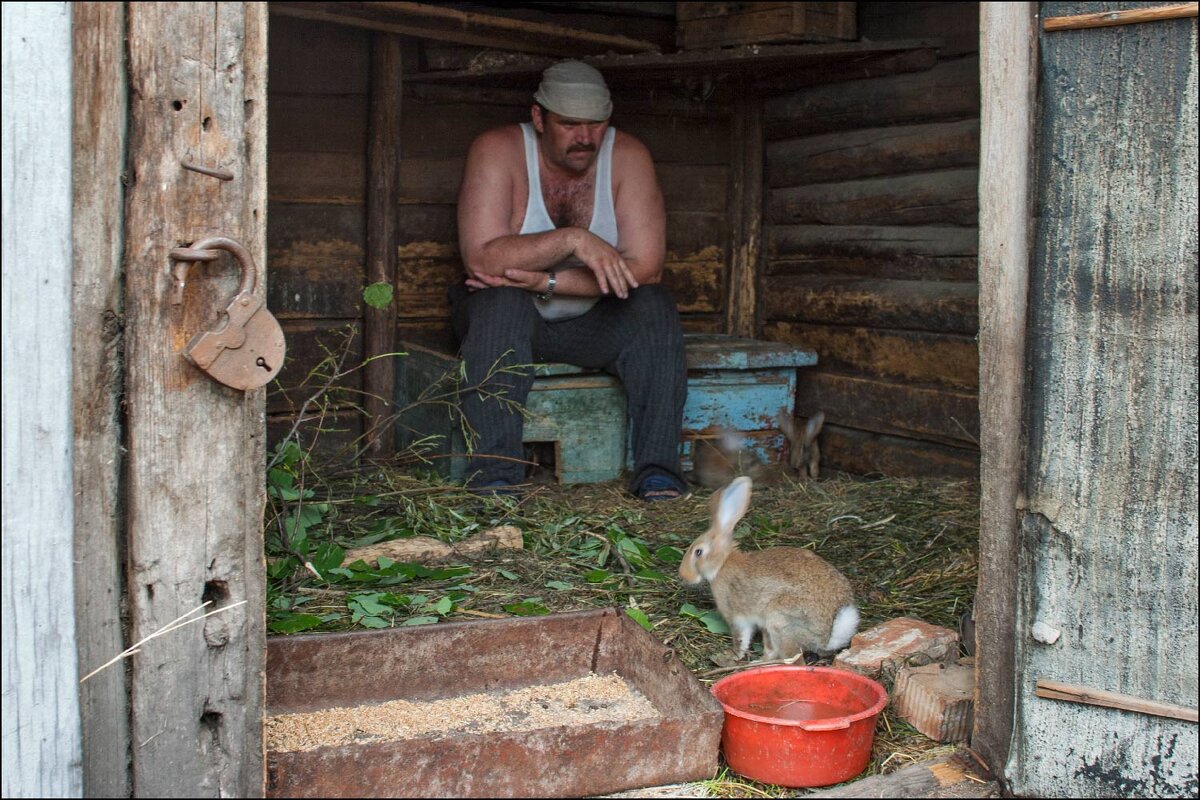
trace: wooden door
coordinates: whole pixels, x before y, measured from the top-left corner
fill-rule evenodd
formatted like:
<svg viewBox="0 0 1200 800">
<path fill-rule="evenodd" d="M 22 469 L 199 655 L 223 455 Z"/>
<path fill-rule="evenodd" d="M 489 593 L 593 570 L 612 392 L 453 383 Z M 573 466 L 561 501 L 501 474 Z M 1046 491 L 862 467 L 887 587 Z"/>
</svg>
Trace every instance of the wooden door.
<svg viewBox="0 0 1200 800">
<path fill-rule="evenodd" d="M 266 3 L 127 3 L 129 126 L 124 248 L 126 467 L 125 501 L 126 583 L 130 642 L 137 642 L 211 600 L 204 611 L 227 610 L 147 642 L 131 660 L 130 740 L 132 790 L 135 796 L 254 796 L 263 792 L 264 627 L 265 587 L 261 525 L 264 502 L 264 390 L 242 392 L 218 384 L 184 360 L 180 353 L 197 330 L 215 327 L 238 284 L 241 269 L 227 253 L 211 264 L 192 264 L 180 302 L 174 304 L 171 249 L 210 236 L 227 236 L 248 247 L 260 270 L 259 293 L 264 291 L 266 203 Z M 229 181 L 188 169 L 185 163 L 229 172 Z"/>
<path fill-rule="evenodd" d="M 1010 787 L 1016 796 L 1194 796 L 1197 790 L 1197 576 L 1198 194 L 1197 143 L 1198 67 L 1195 5 L 1183 19 L 1143 13 L 1153 4 L 1130 4 L 1126 14 L 1086 16 L 1105 3 L 1049 2 L 1040 5 L 1039 130 L 1035 188 L 1037 205 L 1029 283 L 1026 414 L 1028 446 L 1018 532 L 1015 670 L 1017 681 L 1013 748 L 1008 766 Z M 1043 697 L 1034 690 L 1040 680 L 1127 695 L 1137 712 Z M 1146 700 L 1190 710 L 1191 722 L 1165 716 Z"/>
</svg>

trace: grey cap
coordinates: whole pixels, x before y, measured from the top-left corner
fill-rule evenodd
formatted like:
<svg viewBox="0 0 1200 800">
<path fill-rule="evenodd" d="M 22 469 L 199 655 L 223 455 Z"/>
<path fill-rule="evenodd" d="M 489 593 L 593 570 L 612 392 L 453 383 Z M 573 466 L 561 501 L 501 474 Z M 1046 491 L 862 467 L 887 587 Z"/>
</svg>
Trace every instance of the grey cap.
<svg viewBox="0 0 1200 800">
<path fill-rule="evenodd" d="M 612 105 L 609 90 L 600 72 L 593 67 L 579 61 L 567 60 L 555 64 L 544 70 L 542 80 L 533 98 L 546 109 L 567 118 L 589 121 L 603 121 L 611 117 Z"/>
</svg>

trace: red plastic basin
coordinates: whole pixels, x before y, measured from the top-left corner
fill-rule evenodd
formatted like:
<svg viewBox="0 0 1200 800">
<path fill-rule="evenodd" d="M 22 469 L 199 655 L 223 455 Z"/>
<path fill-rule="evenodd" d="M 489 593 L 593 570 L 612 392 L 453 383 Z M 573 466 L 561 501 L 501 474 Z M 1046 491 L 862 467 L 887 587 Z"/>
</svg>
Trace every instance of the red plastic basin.
<svg viewBox="0 0 1200 800">
<path fill-rule="evenodd" d="M 718 680 L 710 689 L 725 711 L 721 746 L 730 769 L 759 782 L 796 788 L 821 787 L 846 781 L 863 772 L 870 758 L 877 717 L 887 703 L 887 692 L 879 682 L 849 671 L 825 667 L 779 665 L 747 669 Z"/>
</svg>

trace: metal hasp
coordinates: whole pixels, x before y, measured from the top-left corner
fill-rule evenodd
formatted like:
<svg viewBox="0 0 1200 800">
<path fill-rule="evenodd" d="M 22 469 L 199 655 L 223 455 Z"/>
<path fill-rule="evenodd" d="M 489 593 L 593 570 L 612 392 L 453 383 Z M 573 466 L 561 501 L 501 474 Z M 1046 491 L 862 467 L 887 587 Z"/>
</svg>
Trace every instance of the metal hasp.
<svg viewBox="0 0 1200 800">
<path fill-rule="evenodd" d="M 170 253 L 172 259 L 184 262 L 213 260 L 216 256 L 215 250 L 227 250 L 238 259 L 242 269 L 242 279 L 237 293 L 227 308 L 225 323 L 216 329 L 196 334 L 183 351 L 183 357 L 217 381 L 232 388 L 248 391 L 262 387 L 274 378 L 282 367 L 286 349 L 284 334 L 278 322 L 255 294 L 258 273 L 250 253 L 240 243 L 225 237 L 211 237 L 194 243 L 190 248 L 175 248 Z M 186 264 L 176 270 L 177 302 L 181 301 L 183 276 L 187 269 Z"/>
</svg>

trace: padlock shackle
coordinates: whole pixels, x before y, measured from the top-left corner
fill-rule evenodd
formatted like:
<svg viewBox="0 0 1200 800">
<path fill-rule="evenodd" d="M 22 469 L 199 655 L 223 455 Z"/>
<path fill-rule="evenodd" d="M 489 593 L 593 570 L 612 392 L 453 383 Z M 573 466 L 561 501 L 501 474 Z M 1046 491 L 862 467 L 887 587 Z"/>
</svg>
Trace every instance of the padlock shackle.
<svg viewBox="0 0 1200 800">
<path fill-rule="evenodd" d="M 257 289 L 257 270 L 250 252 L 238 242 L 230 238 L 217 236 L 204 239 L 193 243 L 190 249 L 198 251 L 202 250 L 219 249 L 228 251 L 236 257 L 242 268 L 242 279 L 237 294 L 252 293 Z"/>
</svg>

